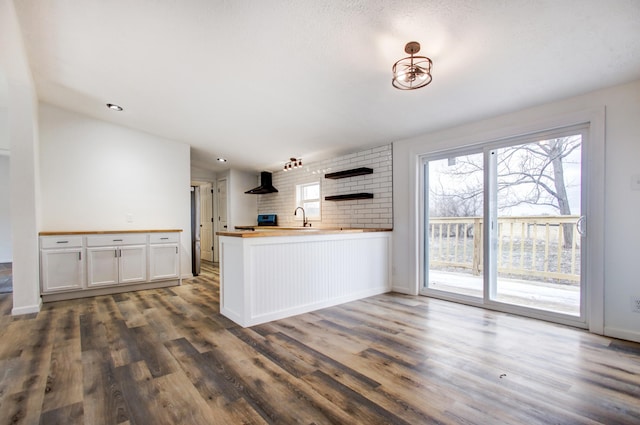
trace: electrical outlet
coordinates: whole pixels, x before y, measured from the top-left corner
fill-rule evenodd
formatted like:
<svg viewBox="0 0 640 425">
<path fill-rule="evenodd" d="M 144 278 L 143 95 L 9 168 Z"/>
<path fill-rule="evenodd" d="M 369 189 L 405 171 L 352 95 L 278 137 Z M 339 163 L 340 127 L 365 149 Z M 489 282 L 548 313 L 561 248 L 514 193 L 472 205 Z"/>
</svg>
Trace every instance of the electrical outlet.
<svg viewBox="0 0 640 425">
<path fill-rule="evenodd" d="M 632 295 L 631 300 L 631 311 L 636 313 L 640 313 L 640 296 L 633 297 Z"/>
</svg>

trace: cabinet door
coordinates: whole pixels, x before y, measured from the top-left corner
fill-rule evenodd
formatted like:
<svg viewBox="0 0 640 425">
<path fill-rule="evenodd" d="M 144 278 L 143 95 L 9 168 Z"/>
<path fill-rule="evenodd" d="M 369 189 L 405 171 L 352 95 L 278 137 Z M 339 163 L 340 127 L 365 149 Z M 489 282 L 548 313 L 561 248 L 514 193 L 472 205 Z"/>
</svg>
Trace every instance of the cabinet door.
<svg viewBox="0 0 640 425">
<path fill-rule="evenodd" d="M 77 248 L 73 249 L 49 249 L 41 251 L 42 271 L 42 292 L 48 292 L 82 289 L 85 285 L 85 260 L 82 248 Z"/>
<path fill-rule="evenodd" d="M 120 283 L 130 283 L 143 282 L 147 281 L 147 257 L 146 255 L 147 245 L 133 245 L 131 246 L 123 246 L 119 247 L 119 278 Z"/>
<path fill-rule="evenodd" d="M 114 285 L 118 283 L 118 249 L 115 247 L 98 247 L 94 248 L 87 248 L 88 274 L 88 287 L 94 287 L 99 286 Z"/>
<path fill-rule="evenodd" d="M 178 244 L 152 244 L 150 247 L 150 280 L 169 279 L 175 279 L 179 277 L 179 252 Z"/>
</svg>

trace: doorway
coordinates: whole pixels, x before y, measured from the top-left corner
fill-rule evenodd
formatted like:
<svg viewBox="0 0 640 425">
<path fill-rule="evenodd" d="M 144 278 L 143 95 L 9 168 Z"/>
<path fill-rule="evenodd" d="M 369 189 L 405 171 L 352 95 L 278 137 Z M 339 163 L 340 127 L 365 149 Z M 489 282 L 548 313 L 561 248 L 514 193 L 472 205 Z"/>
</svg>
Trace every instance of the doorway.
<svg viewBox="0 0 640 425">
<path fill-rule="evenodd" d="M 214 216 L 214 221 L 216 225 L 216 231 L 226 231 L 228 228 L 228 207 L 227 194 L 228 188 L 226 179 L 221 179 L 216 182 L 216 207 L 217 221 Z M 214 262 L 219 262 L 219 251 L 217 248 L 214 252 Z M 219 246 L 218 236 L 214 234 L 214 242 L 215 246 Z"/>
<path fill-rule="evenodd" d="M 213 242 L 213 192 L 211 183 L 200 184 L 201 208 L 201 260 L 213 261 L 213 253 L 214 249 Z"/>
<path fill-rule="evenodd" d="M 583 144 L 589 133 L 585 125 L 493 142 L 467 150 L 456 150 L 423 157 L 423 277 L 422 294 L 580 326 L 587 328 L 585 262 L 588 242 L 585 233 L 585 181 Z"/>
</svg>

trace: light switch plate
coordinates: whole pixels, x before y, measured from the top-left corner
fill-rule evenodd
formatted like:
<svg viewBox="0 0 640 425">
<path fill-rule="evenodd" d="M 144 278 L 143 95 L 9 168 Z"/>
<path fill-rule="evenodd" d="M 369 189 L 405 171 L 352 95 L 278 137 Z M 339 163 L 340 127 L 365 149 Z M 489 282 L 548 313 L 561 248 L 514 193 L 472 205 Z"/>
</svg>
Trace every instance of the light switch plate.
<svg viewBox="0 0 640 425">
<path fill-rule="evenodd" d="M 635 174 L 631 176 L 631 189 L 634 190 L 640 190 L 640 174 Z"/>
</svg>

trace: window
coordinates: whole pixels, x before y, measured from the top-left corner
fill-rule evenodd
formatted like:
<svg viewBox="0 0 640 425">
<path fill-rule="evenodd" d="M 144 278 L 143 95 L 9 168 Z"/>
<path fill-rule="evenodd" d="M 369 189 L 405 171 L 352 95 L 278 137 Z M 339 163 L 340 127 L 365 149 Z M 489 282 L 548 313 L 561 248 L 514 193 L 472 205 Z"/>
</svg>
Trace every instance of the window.
<svg viewBox="0 0 640 425">
<path fill-rule="evenodd" d="M 320 182 L 312 182 L 310 183 L 300 184 L 296 186 L 296 207 L 300 207 L 304 208 L 307 220 L 320 220 L 321 216 Z M 298 219 L 302 220 L 301 214 Z"/>
</svg>

